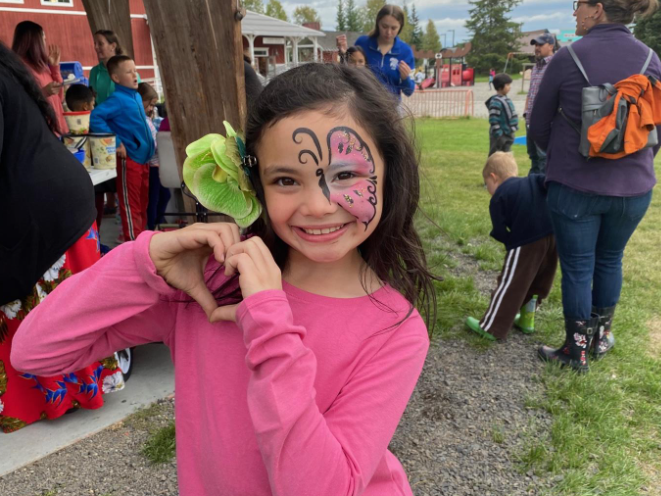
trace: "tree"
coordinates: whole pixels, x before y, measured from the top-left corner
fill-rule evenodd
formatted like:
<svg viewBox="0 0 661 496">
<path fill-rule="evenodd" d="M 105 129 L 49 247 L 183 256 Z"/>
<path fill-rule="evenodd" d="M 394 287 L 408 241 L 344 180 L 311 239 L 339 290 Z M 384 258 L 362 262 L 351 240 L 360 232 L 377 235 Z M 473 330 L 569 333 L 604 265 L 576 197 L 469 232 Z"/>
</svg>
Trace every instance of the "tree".
<svg viewBox="0 0 661 496">
<path fill-rule="evenodd" d="M 412 25 L 413 29 L 411 37 L 411 44 L 416 46 L 418 48 L 422 47 L 423 34 L 423 30 L 420 26 L 420 22 L 415 5 L 416 4 L 412 4 L 410 15 L 410 24 Z"/>
<path fill-rule="evenodd" d="M 422 39 L 422 50 L 430 50 L 436 53 L 440 52 L 441 47 L 440 37 L 434 23 L 431 19 L 428 22 L 425 32 Z"/>
<path fill-rule="evenodd" d="M 264 6 L 262 0 L 245 0 L 244 5 L 246 9 L 247 10 L 258 13 L 262 14 L 266 13 L 265 12 Z"/>
<path fill-rule="evenodd" d="M 282 5 L 279 0 L 269 0 L 269 1 L 266 7 L 266 15 L 271 17 L 285 21 L 288 21 L 288 17 Z"/>
<path fill-rule="evenodd" d="M 409 18 L 409 13 L 408 8 L 406 4 L 403 5 L 404 19 L 404 25 L 401 30 L 399 34 L 400 39 L 409 44 L 411 43 L 413 31 L 413 27 L 410 23 Z"/>
<path fill-rule="evenodd" d="M 652 16 L 637 21 L 634 28 L 634 36 L 654 50 L 657 54 L 661 54 L 661 10 L 657 10 Z"/>
<path fill-rule="evenodd" d="M 346 23 L 346 15 L 344 11 L 344 0 L 338 0 L 337 15 L 336 19 L 337 23 L 336 30 L 339 31 L 346 31 L 347 28 Z"/>
<path fill-rule="evenodd" d="M 520 25 L 511 21 L 508 15 L 522 0 L 468 0 L 472 7 L 469 11 L 470 18 L 464 26 L 472 33 L 472 49 L 467 58 L 468 63 L 473 66 L 478 74 L 487 74 L 490 67 L 504 67 L 508 53 L 520 51 L 520 45 L 521 29 Z M 514 71 L 518 71 L 518 67 L 513 67 Z"/>
<path fill-rule="evenodd" d="M 352 32 L 361 31 L 361 25 L 360 21 L 359 12 L 355 4 L 355 0 L 347 0 L 346 7 L 346 26 L 347 30 Z"/>
<path fill-rule="evenodd" d="M 299 6 L 294 10 L 293 18 L 295 23 L 301 25 L 305 23 L 310 23 L 314 22 L 321 23 L 320 17 L 317 11 L 313 8 L 309 6 Z"/>
<path fill-rule="evenodd" d="M 375 26 L 376 17 L 378 13 L 385 4 L 386 6 L 386 0 L 367 0 L 366 4 L 360 11 L 359 20 L 360 18 L 361 29 L 358 29 L 358 31 L 367 33 L 371 31 Z"/>
</svg>

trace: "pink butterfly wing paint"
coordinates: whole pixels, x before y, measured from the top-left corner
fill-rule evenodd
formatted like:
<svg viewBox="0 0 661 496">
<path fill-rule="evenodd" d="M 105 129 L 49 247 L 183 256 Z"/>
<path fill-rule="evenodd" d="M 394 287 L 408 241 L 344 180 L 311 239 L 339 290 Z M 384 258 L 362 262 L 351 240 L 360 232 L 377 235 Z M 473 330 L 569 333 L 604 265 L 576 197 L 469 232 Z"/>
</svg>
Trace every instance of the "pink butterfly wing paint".
<svg viewBox="0 0 661 496">
<path fill-rule="evenodd" d="M 369 147 L 353 130 L 347 127 L 339 127 L 332 130 L 328 135 L 329 157 L 329 171 L 334 163 L 354 163 L 353 169 L 362 177 L 350 185 L 344 186 L 332 181 L 326 181 L 330 196 L 330 200 L 336 203 L 364 224 L 366 229 L 375 216 L 377 204 L 375 166 Z"/>
</svg>

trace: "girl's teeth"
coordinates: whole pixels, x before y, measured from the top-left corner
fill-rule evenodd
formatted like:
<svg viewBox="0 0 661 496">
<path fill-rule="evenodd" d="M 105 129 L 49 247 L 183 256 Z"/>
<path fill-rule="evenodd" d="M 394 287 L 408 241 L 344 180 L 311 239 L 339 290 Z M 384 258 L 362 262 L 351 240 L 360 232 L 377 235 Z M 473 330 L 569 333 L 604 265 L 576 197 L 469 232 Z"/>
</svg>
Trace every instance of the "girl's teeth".
<svg viewBox="0 0 661 496">
<path fill-rule="evenodd" d="M 304 229 L 304 231 L 308 234 L 315 235 L 328 234 L 336 231 L 340 229 L 341 229 L 341 225 L 336 227 L 323 229 Z"/>
</svg>

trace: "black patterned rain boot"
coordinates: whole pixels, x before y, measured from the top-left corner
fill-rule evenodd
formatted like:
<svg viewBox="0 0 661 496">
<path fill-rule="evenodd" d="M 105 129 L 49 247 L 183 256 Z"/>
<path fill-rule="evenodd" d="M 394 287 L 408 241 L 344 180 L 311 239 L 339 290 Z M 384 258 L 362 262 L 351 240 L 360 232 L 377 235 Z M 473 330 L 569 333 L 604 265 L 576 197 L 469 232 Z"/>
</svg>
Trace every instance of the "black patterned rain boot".
<svg viewBox="0 0 661 496">
<path fill-rule="evenodd" d="M 597 360 L 601 359 L 609 351 L 614 347 L 615 339 L 611 329 L 615 308 L 615 306 L 611 307 L 605 308 L 594 308 L 593 306 L 592 312 L 598 315 L 599 319 L 592 345 L 593 358 Z"/>
<path fill-rule="evenodd" d="M 585 373 L 589 371 L 588 356 L 591 344 L 599 318 L 597 315 L 592 315 L 591 319 L 585 320 L 565 319 L 566 336 L 565 343 L 558 349 L 554 349 L 550 347 L 546 346 L 539 348 L 538 353 L 539 358 L 545 361 L 556 361 L 560 362 L 562 366 L 569 366 L 576 371 L 580 373 Z"/>
</svg>

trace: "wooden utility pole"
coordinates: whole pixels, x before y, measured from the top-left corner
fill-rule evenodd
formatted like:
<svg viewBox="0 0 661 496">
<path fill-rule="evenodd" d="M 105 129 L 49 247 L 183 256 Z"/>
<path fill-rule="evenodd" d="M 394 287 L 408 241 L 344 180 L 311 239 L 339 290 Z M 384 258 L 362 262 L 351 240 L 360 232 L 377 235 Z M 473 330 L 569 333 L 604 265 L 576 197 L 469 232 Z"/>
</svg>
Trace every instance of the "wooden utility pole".
<svg viewBox="0 0 661 496">
<path fill-rule="evenodd" d="M 92 33 L 102 29 L 114 31 L 118 37 L 125 54 L 133 58 L 133 42 L 129 4 L 129 0 L 82 0 L 87 16 Z"/>
<path fill-rule="evenodd" d="M 246 103 L 243 63 L 243 49 L 239 11 L 240 0 L 144 0 L 146 11 L 165 92 L 167 110 L 180 172 L 185 156 L 185 146 L 209 133 L 224 133 L 223 120 L 230 122 L 235 129 L 245 129 Z"/>
</svg>

